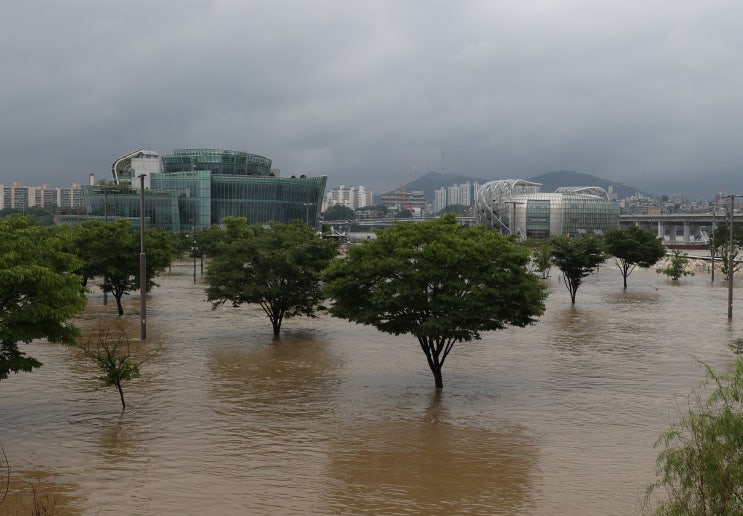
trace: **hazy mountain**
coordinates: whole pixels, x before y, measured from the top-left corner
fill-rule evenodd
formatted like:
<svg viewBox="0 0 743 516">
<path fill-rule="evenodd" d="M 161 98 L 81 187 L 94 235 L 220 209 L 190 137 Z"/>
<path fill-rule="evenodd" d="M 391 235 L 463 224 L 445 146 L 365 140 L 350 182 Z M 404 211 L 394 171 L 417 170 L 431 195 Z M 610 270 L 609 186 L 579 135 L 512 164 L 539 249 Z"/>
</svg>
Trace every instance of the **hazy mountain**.
<svg viewBox="0 0 743 516">
<path fill-rule="evenodd" d="M 456 184 L 462 184 L 468 181 L 471 183 L 477 182 L 482 184 L 490 180 L 454 174 L 438 172 L 430 172 L 416 179 L 387 193 L 396 192 L 402 190 L 406 192 L 423 191 L 427 201 L 433 201 L 435 190 L 442 187 L 447 187 Z"/>
<path fill-rule="evenodd" d="M 600 186 L 608 191 L 611 186 L 618 199 L 629 197 L 640 191 L 636 188 L 590 175 L 573 171 L 555 171 L 524 179 L 542 184 L 541 191 L 546 192 L 553 192 L 560 186 Z M 483 184 L 492 180 L 455 174 L 436 172 L 431 172 L 391 191 L 392 192 L 403 190 L 407 192 L 418 191 L 423 191 L 427 200 L 432 202 L 434 198 L 434 193 L 436 189 L 466 182 Z"/>
<path fill-rule="evenodd" d="M 608 191 L 609 187 L 613 187 L 613 191 L 618 199 L 626 198 L 640 192 L 637 188 L 600 178 L 592 175 L 571 171 L 555 171 L 526 179 L 530 181 L 542 184 L 541 191 L 546 192 L 554 192 L 558 187 L 565 186 L 598 186 Z"/>
</svg>

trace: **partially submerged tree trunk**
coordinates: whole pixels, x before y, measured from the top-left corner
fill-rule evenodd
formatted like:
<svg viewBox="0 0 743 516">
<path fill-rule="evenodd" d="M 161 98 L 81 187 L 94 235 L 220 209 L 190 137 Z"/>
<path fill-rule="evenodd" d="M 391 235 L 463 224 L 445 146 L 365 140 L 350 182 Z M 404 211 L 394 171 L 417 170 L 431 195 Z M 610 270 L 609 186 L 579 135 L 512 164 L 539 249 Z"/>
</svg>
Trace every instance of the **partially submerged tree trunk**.
<svg viewBox="0 0 743 516">
<path fill-rule="evenodd" d="M 115 300 L 117 305 L 118 315 L 121 316 L 124 314 L 123 307 L 121 301 L 122 296 L 121 294 L 117 295 L 118 294 L 114 293 Z"/>
<path fill-rule="evenodd" d="M 443 389 L 443 383 L 442 368 L 446 357 L 454 344 L 454 340 L 441 338 L 437 339 L 422 337 L 418 337 L 419 342 L 426 356 L 429 367 L 434 376 L 435 384 L 435 389 Z"/>
</svg>

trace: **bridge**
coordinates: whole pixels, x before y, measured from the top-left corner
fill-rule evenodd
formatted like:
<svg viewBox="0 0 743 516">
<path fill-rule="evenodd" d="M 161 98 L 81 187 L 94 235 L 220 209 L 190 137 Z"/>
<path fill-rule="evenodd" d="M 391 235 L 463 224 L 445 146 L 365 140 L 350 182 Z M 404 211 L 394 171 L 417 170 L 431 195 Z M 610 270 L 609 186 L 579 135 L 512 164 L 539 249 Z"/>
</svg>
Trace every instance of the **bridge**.
<svg viewBox="0 0 743 516">
<path fill-rule="evenodd" d="M 682 243 L 707 244 L 709 236 L 714 229 L 721 224 L 727 224 L 729 217 L 725 211 L 721 210 L 715 213 L 659 214 L 642 214 L 620 215 L 619 226 L 624 227 L 635 225 L 653 232 L 667 243 Z M 420 222 L 438 217 L 419 217 L 415 218 L 395 219 L 386 218 L 380 219 L 322 221 L 326 226 L 332 226 L 336 229 L 348 229 L 353 224 L 366 228 L 382 228 L 389 227 L 394 221 Z M 461 216 L 456 218 L 462 225 L 477 225 L 477 217 Z M 735 212 L 734 217 L 734 223 L 743 225 L 743 213 Z"/>
<path fill-rule="evenodd" d="M 693 242 L 706 244 L 709 236 L 715 227 L 721 224 L 726 224 L 730 221 L 728 214 L 722 210 L 715 213 L 706 213 L 702 214 L 692 213 L 684 214 L 620 215 L 620 227 L 625 227 L 633 224 L 645 229 L 653 231 L 666 242 L 675 243 L 686 243 Z M 734 224 L 743 223 L 743 213 L 734 213 Z"/>
</svg>

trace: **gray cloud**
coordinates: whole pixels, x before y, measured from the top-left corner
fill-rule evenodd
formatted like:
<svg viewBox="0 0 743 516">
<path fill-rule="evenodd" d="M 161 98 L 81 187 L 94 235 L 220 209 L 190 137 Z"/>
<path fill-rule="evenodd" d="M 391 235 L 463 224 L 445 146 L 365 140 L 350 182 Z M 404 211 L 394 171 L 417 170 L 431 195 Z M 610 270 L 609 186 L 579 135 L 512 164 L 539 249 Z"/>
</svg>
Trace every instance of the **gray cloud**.
<svg viewBox="0 0 743 516">
<path fill-rule="evenodd" d="M 577 170 L 656 192 L 708 197 L 717 192 L 743 192 L 741 131 L 743 76 L 740 66 L 743 38 L 736 24 L 743 16 L 743 4 L 731 1 L 666 0 L 617 2 L 580 0 L 444 1 L 427 0 L 359 2 L 330 0 L 103 2 L 92 0 L 9 0 L 0 21 L 0 117 L 0 182 L 48 183 L 59 186 L 86 179 L 89 172 L 105 177 L 113 159 L 135 148 L 148 147 L 167 155 L 175 148 L 198 146 L 245 150 L 270 157 L 284 173 L 328 174 L 330 184 L 364 184 L 377 191 L 391 189 L 432 169 L 486 178 L 527 177 L 559 169 Z"/>
</svg>

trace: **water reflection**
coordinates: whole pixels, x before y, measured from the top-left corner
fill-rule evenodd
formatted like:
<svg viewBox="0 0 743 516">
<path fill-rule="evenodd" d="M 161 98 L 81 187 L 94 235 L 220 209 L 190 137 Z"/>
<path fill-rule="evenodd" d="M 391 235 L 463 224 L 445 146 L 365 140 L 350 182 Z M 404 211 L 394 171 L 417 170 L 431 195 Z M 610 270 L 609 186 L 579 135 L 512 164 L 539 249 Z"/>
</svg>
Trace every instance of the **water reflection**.
<svg viewBox="0 0 743 516">
<path fill-rule="evenodd" d="M 0 464 L 2 471 L 0 497 L 1 502 L 0 509 L 0 514 L 13 515 L 37 514 L 42 515 L 71 516 L 79 513 L 81 499 L 76 495 L 80 487 L 73 483 L 60 481 L 58 474 L 48 470 L 16 470 L 11 463 L 9 475 L 4 458 L 0 457 Z M 7 481 L 7 496 L 4 496 Z"/>
<path fill-rule="evenodd" d="M 448 413 L 447 400 L 436 393 L 420 418 L 409 420 L 363 420 L 351 422 L 333 439 L 329 452 L 328 475 L 331 481 L 325 495 L 331 512 L 383 514 L 398 513 L 442 514 L 465 513 L 514 514 L 530 506 L 539 446 L 519 427 L 489 429 L 460 426 Z"/>
<path fill-rule="evenodd" d="M 245 412 L 258 413 L 268 412 L 272 415 L 300 416 L 313 417 L 327 413 L 327 405 L 335 395 L 339 382 L 338 372 L 343 364 L 342 358 L 308 333 L 291 333 L 287 332 L 281 340 L 258 341 L 247 347 L 216 346 L 207 351 L 207 366 L 212 378 L 209 387 L 209 395 L 215 401 L 214 410 L 219 413 Z"/>
</svg>

